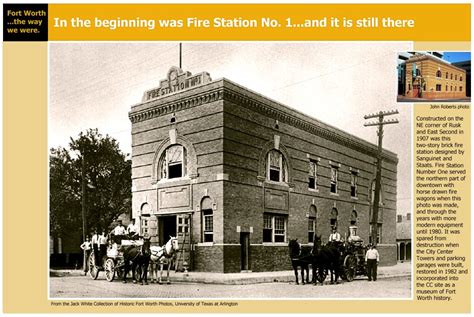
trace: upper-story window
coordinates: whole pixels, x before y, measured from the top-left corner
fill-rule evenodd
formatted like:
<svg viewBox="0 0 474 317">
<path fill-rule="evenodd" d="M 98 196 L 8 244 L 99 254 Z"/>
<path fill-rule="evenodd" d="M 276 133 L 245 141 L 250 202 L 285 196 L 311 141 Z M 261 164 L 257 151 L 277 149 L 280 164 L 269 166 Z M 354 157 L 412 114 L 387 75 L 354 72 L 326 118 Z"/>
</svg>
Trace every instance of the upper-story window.
<svg viewBox="0 0 474 317">
<path fill-rule="evenodd" d="M 311 189 L 317 189 L 317 162 L 310 159 L 309 164 L 308 183 L 308 188 Z"/>
<path fill-rule="evenodd" d="M 463 79 L 463 78 L 464 77 L 460 76 L 460 81 L 464 80 Z"/>
<path fill-rule="evenodd" d="M 416 76 L 421 76 L 421 72 L 420 69 L 417 68 L 416 71 Z"/>
<path fill-rule="evenodd" d="M 338 168 L 334 166 L 331 166 L 331 175 L 330 192 L 333 193 L 337 193 L 338 191 Z"/>
<path fill-rule="evenodd" d="M 441 72 L 439 69 L 436 73 L 436 77 L 441 77 L 442 75 L 441 76 Z"/>
<path fill-rule="evenodd" d="M 172 145 L 165 150 L 160 160 L 160 179 L 170 179 L 184 177 L 186 174 L 186 149 L 181 145 Z"/>
<path fill-rule="evenodd" d="M 455 80 L 457 80 L 457 74 L 455 74 Z"/>
<path fill-rule="evenodd" d="M 451 72 L 450 77 L 451 81 L 453 78 L 453 74 Z"/>
<path fill-rule="evenodd" d="M 272 150 L 268 152 L 267 161 L 267 179 L 271 181 L 280 182 L 288 182 L 288 167 L 285 159 L 281 152 L 276 150 Z"/>
</svg>

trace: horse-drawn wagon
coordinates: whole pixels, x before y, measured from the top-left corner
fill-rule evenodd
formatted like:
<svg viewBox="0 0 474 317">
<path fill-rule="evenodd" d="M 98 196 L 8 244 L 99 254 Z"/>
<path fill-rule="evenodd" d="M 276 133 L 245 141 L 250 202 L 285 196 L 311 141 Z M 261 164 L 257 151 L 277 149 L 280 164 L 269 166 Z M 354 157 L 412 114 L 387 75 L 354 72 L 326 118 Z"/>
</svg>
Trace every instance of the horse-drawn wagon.
<svg viewBox="0 0 474 317">
<path fill-rule="evenodd" d="M 303 283 L 305 283 L 304 273 L 306 270 L 306 283 L 309 283 L 309 266 L 312 266 L 313 277 L 312 278 L 313 283 L 323 283 L 330 272 L 331 274 L 331 283 L 338 281 L 338 277 L 347 281 L 353 281 L 357 275 L 366 275 L 367 273 L 365 258 L 367 248 L 364 244 L 362 239 L 356 234 L 357 227 L 353 226 L 349 227 L 350 235 L 346 242 L 331 242 L 325 245 L 322 243 L 321 236 L 315 236 L 314 245 L 310 252 L 305 252 L 296 240 L 291 240 L 289 244 L 290 257 L 295 273 L 297 285 L 298 281 L 297 267 L 301 267 L 301 271 Z"/>
<path fill-rule="evenodd" d="M 125 266 L 124 256 L 123 252 L 120 247 L 113 243 L 107 250 L 106 255 L 98 259 L 100 263 L 96 263 L 96 258 L 94 252 L 91 252 L 89 259 L 89 274 L 92 279 L 97 279 L 99 275 L 99 272 L 104 271 L 105 275 L 107 281 L 112 282 L 115 278 L 115 276 L 122 278 L 124 274 Z M 144 244 L 142 241 L 126 240 L 122 240 L 122 246 L 135 246 L 140 247 Z M 142 268 L 137 267 L 138 272 Z M 136 273 L 140 275 L 141 271 Z"/>
<path fill-rule="evenodd" d="M 157 280 L 157 267 L 160 266 L 160 271 L 159 282 L 161 283 L 163 267 L 166 263 L 168 267 L 168 285 L 169 283 L 169 271 L 175 255 L 179 248 L 177 237 L 170 237 L 170 239 L 163 247 L 157 246 L 150 247 L 150 241 L 148 237 L 141 240 L 122 240 L 120 247 L 115 243 L 108 248 L 106 255 L 102 255 L 96 256 L 93 250 L 88 258 L 89 269 L 89 275 L 93 280 L 97 279 L 101 271 L 105 272 L 106 281 L 112 282 L 116 276 L 123 278 L 123 282 L 126 282 L 126 276 L 131 268 L 133 281 L 136 282 L 135 276 L 139 276 L 139 281 L 143 284 L 148 284 L 147 280 L 148 268 L 151 263 L 152 273 Z"/>
<path fill-rule="evenodd" d="M 342 278 L 350 282 L 354 280 L 357 275 L 367 275 L 365 256 L 367 248 L 363 243 L 362 239 L 356 239 L 359 237 L 354 237 L 353 239 L 349 239 L 344 246 L 344 251 L 342 255 L 343 259 L 342 264 Z"/>
</svg>

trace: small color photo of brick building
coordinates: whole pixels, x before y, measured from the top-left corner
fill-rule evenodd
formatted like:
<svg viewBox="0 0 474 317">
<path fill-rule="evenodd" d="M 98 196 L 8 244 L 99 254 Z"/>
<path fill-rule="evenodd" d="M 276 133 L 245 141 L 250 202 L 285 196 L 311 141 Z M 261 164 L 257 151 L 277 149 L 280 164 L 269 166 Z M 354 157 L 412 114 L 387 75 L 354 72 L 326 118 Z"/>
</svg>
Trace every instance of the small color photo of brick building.
<svg viewBox="0 0 474 317">
<path fill-rule="evenodd" d="M 402 102 L 432 101 L 453 102 L 470 102 L 470 73 L 470 54 L 465 52 L 464 55 L 468 60 L 460 62 L 450 62 L 448 52 L 407 52 L 405 53 L 400 53 L 398 57 L 398 96 L 397 101 Z"/>
</svg>

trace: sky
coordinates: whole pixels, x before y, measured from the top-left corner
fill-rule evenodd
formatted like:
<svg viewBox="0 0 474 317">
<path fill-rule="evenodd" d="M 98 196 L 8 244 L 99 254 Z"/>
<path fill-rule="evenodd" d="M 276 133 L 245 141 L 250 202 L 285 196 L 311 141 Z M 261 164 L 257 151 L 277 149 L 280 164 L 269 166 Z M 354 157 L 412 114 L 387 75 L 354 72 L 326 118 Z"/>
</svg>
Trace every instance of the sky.
<svg viewBox="0 0 474 317">
<path fill-rule="evenodd" d="M 398 213 L 411 212 L 411 160 L 412 104 L 403 103 L 397 104 L 397 52 L 413 50 L 410 42 L 272 42 L 183 42 L 183 70 L 196 74 L 205 71 L 209 72 L 212 79 L 225 78 L 322 121 L 375 144 L 377 140 L 376 127 L 363 127 L 365 114 L 398 109 L 399 114 L 389 118 L 398 118 L 400 124 L 386 125 L 383 144 L 385 148 L 396 153 L 399 157 L 398 174 Z M 145 91 L 159 86 L 159 81 L 165 78 L 170 66 L 179 66 L 179 42 L 123 43 L 92 43 L 50 43 L 50 94 L 49 117 L 49 147 L 67 146 L 70 139 L 89 128 L 98 128 L 103 135 L 107 134 L 117 139 L 123 152 L 131 154 L 131 124 L 127 115 L 133 105 L 139 103 Z"/>
<path fill-rule="evenodd" d="M 471 60 L 471 53 L 469 52 L 444 52 L 443 59 L 451 63 Z"/>
</svg>

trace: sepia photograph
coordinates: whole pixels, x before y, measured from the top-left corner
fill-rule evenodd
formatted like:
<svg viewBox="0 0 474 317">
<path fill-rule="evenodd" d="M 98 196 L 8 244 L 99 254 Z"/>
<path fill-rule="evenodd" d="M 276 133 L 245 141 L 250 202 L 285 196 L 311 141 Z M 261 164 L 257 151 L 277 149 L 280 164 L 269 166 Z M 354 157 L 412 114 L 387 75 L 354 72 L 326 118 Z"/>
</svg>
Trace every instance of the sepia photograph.
<svg viewBox="0 0 474 317">
<path fill-rule="evenodd" d="M 49 299 L 113 298 L 176 299 L 412 299 L 412 103 L 414 99 L 469 98 L 466 71 L 454 63 L 450 65 L 434 52 L 408 53 L 412 48 L 412 42 L 121 42 L 49 43 L 49 118 L 48 125 L 49 171 L 49 251 Z M 428 73 L 437 67 L 443 79 L 447 68 L 464 85 L 454 91 L 463 95 L 437 95 Z"/>
</svg>

